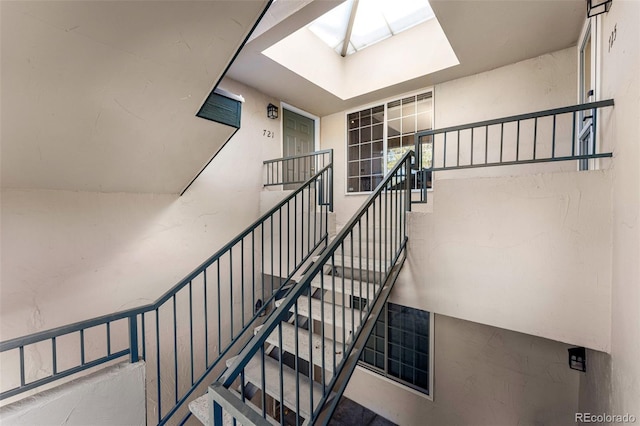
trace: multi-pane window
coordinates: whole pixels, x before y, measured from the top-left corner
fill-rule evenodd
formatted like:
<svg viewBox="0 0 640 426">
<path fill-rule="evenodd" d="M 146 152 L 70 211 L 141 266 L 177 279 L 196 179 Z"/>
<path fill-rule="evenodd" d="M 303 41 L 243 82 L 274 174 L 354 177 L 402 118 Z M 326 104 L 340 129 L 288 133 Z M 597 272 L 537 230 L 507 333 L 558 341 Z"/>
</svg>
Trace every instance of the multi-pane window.
<svg viewBox="0 0 640 426">
<path fill-rule="evenodd" d="M 348 192 L 363 192 L 373 190 L 382 180 L 384 171 L 383 164 L 384 147 L 383 143 L 384 121 L 384 105 L 375 107 L 352 113 L 348 115 Z"/>
<path fill-rule="evenodd" d="M 379 317 L 362 353 L 361 360 L 365 365 L 386 376 L 419 391 L 430 394 L 429 382 L 430 332 L 430 316 L 429 312 L 403 306 L 391 303 L 387 303 L 386 307 Z"/>
<path fill-rule="evenodd" d="M 347 192 L 364 192 L 373 190 L 381 181 L 383 176 L 396 165 L 400 158 L 409 150 L 414 149 L 414 136 L 416 132 L 432 129 L 433 115 L 433 95 L 431 91 L 389 102 L 385 104 L 348 114 L 348 139 Z M 428 146 L 422 145 L 423 157 L 423 165 L 429 165 L 431 151 Z M 414 188 L 420 187 L 418 179 L 414 179 Z"/>
</svg>

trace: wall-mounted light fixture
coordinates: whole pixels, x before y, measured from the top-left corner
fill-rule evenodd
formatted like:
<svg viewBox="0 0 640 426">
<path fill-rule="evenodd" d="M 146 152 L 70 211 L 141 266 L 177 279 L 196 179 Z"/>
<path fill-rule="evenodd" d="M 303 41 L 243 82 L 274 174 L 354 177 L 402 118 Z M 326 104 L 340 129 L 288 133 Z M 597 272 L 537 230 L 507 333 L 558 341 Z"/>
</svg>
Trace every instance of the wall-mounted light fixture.
<svg viewBox="0 0 640 426">
<path fill-rule="evenodd" d="M 587 0 L 587 16 L 588 18 L 604 13 L 608 12 L 611 6 L 613 0 Z"/>
<path fill-rule="evenodd" d="M 584 347 L 577 347 L 568 349 L 569 355 L 569 364 L 570 368 L 579 371 L 586 372 L 586 351 Z"/>
<path fill-rule="evenodd" d="M 267 107 L 267 117 L 271 119 L 277 119 L 278 117 L 278 107 L 270 103 L 269 103 Z"/>
</svg>

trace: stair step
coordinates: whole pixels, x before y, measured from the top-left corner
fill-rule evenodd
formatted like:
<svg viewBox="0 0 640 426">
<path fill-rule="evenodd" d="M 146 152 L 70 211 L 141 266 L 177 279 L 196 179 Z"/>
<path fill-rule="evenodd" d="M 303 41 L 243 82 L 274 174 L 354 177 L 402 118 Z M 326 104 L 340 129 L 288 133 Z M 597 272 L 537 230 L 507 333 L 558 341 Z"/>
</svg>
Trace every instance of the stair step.
<svg viewBox="0 0 640 426">
<path fill-rule="evenodd" d="M 335 324 L 336 328 L 342 328 L 343 322 L 343 313 L 345 316 L 345 330 L 351 333 L 352 329 L 351 325 L 352 311 L 353 313 L 354 324 L 357 328 L 360 324 L 360 311 L 327 302 L 324 303 L 324 308 L 320 299 L 311 298 L 312 319 L 319 321 L 323 321 L 322 315 L 322 311 L 324 311 L 324 323 L 326 324 L 333 325 L 333 311 L 335 306 Z M 309 311 L 308 296 L 300 296 L 298 304 L 298 314 L 309 318 Z M 282 300 L 277 300 L 275 303 L 278 308 L 282 302 Z M 289 311 L 294 312 L 294 308 L 293 305 Z"/>
<path fill-rule="evenodd" d="M 283 350 L 295 356 L 295 325 L 284 322 L 282 324 L 282 336 Z M 298 327 L 298 356 L 306 361 L 310 361 L 309 344 L 309 331 Z M 312 352 L 313 364 L 322 368 L 322 338 L 319 334 L 312 333 Z M 329 372 L 333 373 L 333 341 L 325 337 L 324 342 L 325 369 Z M 279 346 L 278 332 L 277 327 L 267 339 L 268 343 L 277 347 Z M 336 344 L 336 365 L 342 360 L 342 344 Z M 254 331 L 257 334 L 263 326 L 257 326 Z"/>
<path fill-rule="evenodd" d="M 356 256 L 352 257 L 347 255 L 342 256 L 338 251 L 333 258 L 333 265 L 340 267 L 351 268 L 352 264 L 354 269 L 360 269 L 360 265 L 363 270 L 375 271 L 380 272 L 380 271 L 384 272 L 384 262 L 379 259 L 361 258 Z M 330 257 L 324 266 L 332 266 L 332 260 Z M 315 260 L 318 260 L 319 256 Z"/>
<path fill-rule="evenodd" d="M 299 387 L 299 402 L 300 410 L 298 414 L 306 419 L 310 418 L 310 384 L 312 384 L 313 392 L 313 400 L 315 405 L 322 397 L 322 386 L 316 382 L 311 382 L 307 376 L 300 374 L 298 375 Z M 265 355 L 265 376 L 266 394 L 279 401 L 280 391 L 280 371 L 279 362 Z M 283 364 L 282 368 L 283 388 L 283 403 L 286 407 L 295 412 L 296 408 L 296 371 Z M 255 355 L 245 367 L 245 384 L 250 383 L 261 389 L 262 383 L 262 370 L 261 366 L 260 355 Z M 227 364 L 232 363 L 236 357 L 229 359 Z"/>
<path fill-rule="evenodd" d="M 206 393 L 188 404 L 189 409 L 194 416 L 206 426 L 212 425 L 209 421 L 209 406 L 208 395 Z M 227 411 L 223 411 L 223 422 L 224 426 L 233 426 L 233 418 Z M 255 411 L 261 413 L 261 409 L 246 399 L 245 403 Z M 268 416 L 267 417 L 267 421 L 271 424 L 275 426 L 280 424 Z M 230 391 L 237 395 L 240 399 L 240 394 L 230 388 Z M 239 422 L 235 422 L 237 426 L 242 426 Z"/>
<path fill-rule="evenodd" d="M 343 288 L 343 282 L 342 277 L 338 276 L 326 275 L 326 274 L 321 277 L 320 275 L 316 276 L 311 282 L 311 286 L 319 289 L 324 288 L 325 291 L 334 291 L 334 279 L 335 281 L 335 292 L 342 294 L 344 290 L 344 295 L 352 295 L 358 297 L 368 298 L 370 300 L 374 298 L 376 288 L 373 284 L 357 280 L 353 280 L 353 293 L 352 290 L 352 281 L 349 277 L 344 279 L 344 289 Z M 362 296 L 360 296 L 360 289 L 362 289 Z M 321 279 L 323 282 L 323 287 L 321 287 Z"/>
</svg>

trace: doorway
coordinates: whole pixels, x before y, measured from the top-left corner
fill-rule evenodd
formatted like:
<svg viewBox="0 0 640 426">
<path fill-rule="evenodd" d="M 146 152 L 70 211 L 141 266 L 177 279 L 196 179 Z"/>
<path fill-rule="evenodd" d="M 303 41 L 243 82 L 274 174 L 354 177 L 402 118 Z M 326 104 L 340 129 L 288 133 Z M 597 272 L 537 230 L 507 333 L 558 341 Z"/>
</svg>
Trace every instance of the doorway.
<svg viewBox="0 0 640 426">
<path fill-rule="evenodd" d="M 595 30 L 596 22 L 593 18 L 587 21 L 579 45 L 579 75 L 578 102 L 581 104 L 593 102 L 597 99 L 596 94 L 596 49 Z M 578 119 L 577 140 L 575 141 L 579 155 L 589 155 L 595 153 L 594 138 L 592 131 L 592 113 L 590 109 L 584 111 L 580 111 Z M 587 159 L 581 159 L 578 163 L 578 170 L 589 170 L 591 161 Z"/>
<path fill-rule="evenodd" d="M 316 120 L 293 110 L 286 106 L 283 106 L 283 157 L 300 156 L 297 158 L 286 161 L 283 167 L 283 175 L 284 189 L 294 189 L 301 183 L 309 179 L 316 171 L 315 157 L 304 155 L 315 152 L 316 126 Z"/>
</svg>

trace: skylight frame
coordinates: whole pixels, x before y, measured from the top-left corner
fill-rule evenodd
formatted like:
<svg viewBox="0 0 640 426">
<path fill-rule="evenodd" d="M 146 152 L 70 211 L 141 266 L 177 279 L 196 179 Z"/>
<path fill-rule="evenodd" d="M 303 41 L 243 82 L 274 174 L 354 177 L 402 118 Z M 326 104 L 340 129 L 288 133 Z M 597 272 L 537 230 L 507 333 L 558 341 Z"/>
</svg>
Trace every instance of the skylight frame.
<svg viewBox="0 0 640 426">
<path fill-rule="evenodd" d="M 346 0 L 346 1 L 315 20 L 307 26 L 310 31 L 332 49 L 343 56 L 347 56 L 383 41 L 435 17 L 428 0 L 395 0 L 391 2 L 387 0 Z M 349 19 L 355 7 L 355 17 L 351 28 L 349 24 Z M 343 50 L 346 34 L 350 35 L 346 52 Z"/>
</svg>

